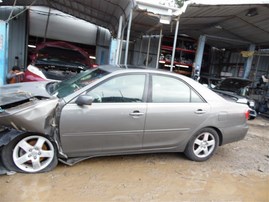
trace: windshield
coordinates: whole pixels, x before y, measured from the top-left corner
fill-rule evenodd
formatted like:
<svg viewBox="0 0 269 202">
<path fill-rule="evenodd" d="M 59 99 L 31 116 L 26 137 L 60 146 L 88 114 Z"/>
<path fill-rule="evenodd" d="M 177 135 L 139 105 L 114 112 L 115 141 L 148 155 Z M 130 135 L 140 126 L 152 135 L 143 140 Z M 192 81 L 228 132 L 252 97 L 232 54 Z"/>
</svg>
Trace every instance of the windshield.
<svg viewBox="0 0 269 202">
<path fill-rule="evenodd" d="M 89 70 L 80 73 L 70 79 L 60 82 L 52 82 L 47 85 L 47 90 L 51 95 L 55 95 L 59 98 L 65 97 L 82 88 L 96 80 L 108 74 L 109 74 L 109 72 L 99 69 L 95 69 L 93 70 Z"/>
</svg>

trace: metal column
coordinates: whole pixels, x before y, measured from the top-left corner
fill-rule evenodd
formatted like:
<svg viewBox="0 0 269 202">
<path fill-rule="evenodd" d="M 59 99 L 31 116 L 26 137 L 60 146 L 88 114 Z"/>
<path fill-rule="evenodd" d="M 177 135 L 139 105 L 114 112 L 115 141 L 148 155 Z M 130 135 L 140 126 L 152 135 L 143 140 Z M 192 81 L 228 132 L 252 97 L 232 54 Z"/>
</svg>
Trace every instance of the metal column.
<svg viewBox="0 0 269 202">
<path fill-rule="evenodd" d="M 140 46 L 138 59 L 137 64 L 138 66 L 140 63 L 141 54 L 143 45 L 143 36 L 140 41 Z"/>
<path fill-rule="evenodd" d="M 159 37 L 158 51 L 157 54 L 156 69 L 158 69 L 159 65 L 160 50 L 161 49 L 162 35 L 162 28 L 161 26 Z"/>
<path fill-rule="evenodd" d="M 125 55 L 125 59 L 124 64 L 127 65 L 128 55 L 129 44 L 130 34 L 131 29 L 132 19 L 133 10 L 131 9 L 129 17 L 128 27 L 127 36 L 126 42 Z"/>
<path fill-rule="evenodd" d="M 122 31 L 121 39 L 120 42 L 119 55 L 117 64 L 120 64 L 121 62 L 122 50 L 123 42 L 124 38 L 123 40 L 124 36 L 125 28 L 123 28 Z"/>
<path fill-rule="evenodd" d="M 203 56 L 204 50 L 205 45 L 206 37 L 205 35 L 201 35 L 199 38 L 198 45 L 195 57 L 194 65 L 195 71 L 194 70 L 194 75 L 193 75 L 195 79 L 199 77 L 200 75 L 201 68 Z"/>
<path fill-rule="evenodd" d="M 120 45 L 121 41 L 119 40 L 121 40 L 122 26 L 123 17 L 121 16 L 120 15 L 119 24 L 117 36 L 117 45 L 116 54 L 115 58 L 116 64 L 119 64 L 120 47 L 121 47 Z"/>
<path fill-rule="evenodd" d="M 254 87 L 257 76 L 257 72 L 259 67 L 260 59 L 261 55 L 259 53 L 258 57 L 255 69 L 254 79 L 253 80 L 252 87 Z"/>
<path fill-rule="evenodd" d="M 242 78 L 248 78 L 251 68 L 253 59 L 253 54 L 252 56 L 248 57 L 244 65 L 244 77 Z M 249 47 L 249 50 L 247 51 L 254 52 L 256 47 L 254 44 L 253 45 L 252 43 Z"/>
<path fill-rule="evenodd" d="M 172 56 L 171 60 L 170 71 L 173 71 L 174 62 L 175 52 L 177 40 L 178 31 L 179 23 L 179 19 L 177 19 L 176 27 L 175 32 L 174 38 L 173 49 Z"/>
<path fill-rule="evenodd" d="M 151 40 L 151 36 L 149 36 L 148 43 L 147 55 L 146 60 L 146 67 L 148 67 L 149 54 L 150 50 Z"/>
</svg>

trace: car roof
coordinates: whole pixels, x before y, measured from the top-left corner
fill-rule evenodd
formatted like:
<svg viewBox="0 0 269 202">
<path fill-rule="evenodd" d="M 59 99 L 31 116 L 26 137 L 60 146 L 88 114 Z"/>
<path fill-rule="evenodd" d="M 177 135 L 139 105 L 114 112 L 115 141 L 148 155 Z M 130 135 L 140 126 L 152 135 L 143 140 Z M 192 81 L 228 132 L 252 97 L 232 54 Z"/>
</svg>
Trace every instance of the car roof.
<svg viewBox="0 0 269 202">
<path fill-rule="evenodd" d="M 147 67 L 140 66 L 130 65 L 114 65 L 108 64 L 110 65 L 102 65 L 98 66 L 98 68 L 111 73 L 116 71 L 123 70 L 130 70 L 141 69 L 139 70 L 143 69 L 147 69 Z"/>
<path fill-rule="evenodd" d="M 175 76 L 182 79 L 187 82 L 190 83 L 198 83 L 198 82 L 184 75 L 179 74 L 177 73 L 162 69 L 150 68 L 142 66 L 128 65 L 100 65 L 98 68 L 102 70 L 106 71 L 110 73 L 114 73 L 116 74 L 126 72 L 140 72 L 155 73 L 159 73 L 165 75 Z M 200 83 L 199 84 L 200 86 Z"/>
<path fill-rule="evenodd" d="M 136 70 L 141 72 L 145 71 L 146 72 L 160 72 L 170 74 L 177 75 L 185 77 L 184 75 L 180 75 L 173 72 L 171 72 L 167 70 L 152 68 L 147 67 L 143 66 L 128 65 L 124 65 L 123 64 L 119 65 L 101 65 L 97 67 L 100 69 L 106 71 L 110 73 L 118 71 L 136 71 Z"/>
</svg>

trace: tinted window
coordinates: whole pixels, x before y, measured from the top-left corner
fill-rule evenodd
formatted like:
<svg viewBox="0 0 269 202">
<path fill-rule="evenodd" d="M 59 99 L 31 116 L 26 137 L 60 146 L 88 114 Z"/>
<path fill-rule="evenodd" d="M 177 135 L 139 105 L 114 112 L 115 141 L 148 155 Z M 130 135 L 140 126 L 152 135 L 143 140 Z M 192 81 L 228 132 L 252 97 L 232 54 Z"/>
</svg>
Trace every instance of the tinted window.
<svg viewBox="0 0 269 202">
<path fill-rule="evenodd" d="M 202 102 L 202 101 L 198 95 L 188 86 L 183 82 L 175 78 L 156 75 L 152 75 L 152 102 L 159 103 L 181 103 L 198 102 Z"/>
<path fill-rule="evenodd" d="M 111 79 L 100 85 L 89 92 L 87 94 L 93 97 L 93 102 L 103 102 L 101 103 L 108 102 L 142 102 L 145 80 L 145 75 L 123 75 Z"/>
</svg>

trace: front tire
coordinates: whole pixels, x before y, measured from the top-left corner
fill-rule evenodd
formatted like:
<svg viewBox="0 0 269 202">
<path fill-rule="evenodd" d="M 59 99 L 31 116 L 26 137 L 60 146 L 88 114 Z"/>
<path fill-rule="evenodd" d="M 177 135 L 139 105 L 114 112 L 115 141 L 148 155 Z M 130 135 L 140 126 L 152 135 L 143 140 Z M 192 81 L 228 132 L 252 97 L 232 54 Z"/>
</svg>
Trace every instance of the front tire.
<svg viewBox="0 0 269 202">
<path fill-rule="evenodd" d="M 214 153 L 217 148 L 219 144 L 219 138 L 218 134 L 214 129 L 210 128 L 204 128 L 197 132 L 190 140 L 184 152 L 185 155 L 191 160 L 195 161 L 199 161 L 199 162 L 208 160 Z"/>
<path fill-rule="evenodd" d="M 2 153 L 2 158 L 4 166 L 8 169 L 13 171 L 27 173 L 37 173 L 46 172 L 52 170 L 58 163 L 57 153 L 57 149 L 52 141 L 50 141 L 47 137 L 40 135 L 22 135 L 24 136 L 19 136 L 10 142 L 8 145 L 4 146 Z"/>
</svg>

